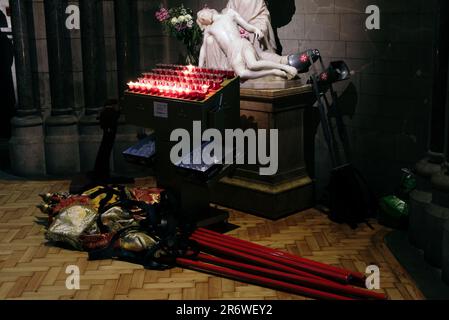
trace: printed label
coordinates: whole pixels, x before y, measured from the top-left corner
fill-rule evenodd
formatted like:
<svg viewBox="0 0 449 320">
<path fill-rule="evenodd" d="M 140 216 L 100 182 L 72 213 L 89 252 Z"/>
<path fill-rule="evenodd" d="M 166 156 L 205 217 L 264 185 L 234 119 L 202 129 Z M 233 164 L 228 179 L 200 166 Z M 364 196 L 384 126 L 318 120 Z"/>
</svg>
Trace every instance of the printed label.
<svg viewBox="0 0 449 320">
<path fill-rule="evenodd" d="M 154 116 L 158 118 L 168 118 L 168 103 L 154 102 Z"/>
</svg>

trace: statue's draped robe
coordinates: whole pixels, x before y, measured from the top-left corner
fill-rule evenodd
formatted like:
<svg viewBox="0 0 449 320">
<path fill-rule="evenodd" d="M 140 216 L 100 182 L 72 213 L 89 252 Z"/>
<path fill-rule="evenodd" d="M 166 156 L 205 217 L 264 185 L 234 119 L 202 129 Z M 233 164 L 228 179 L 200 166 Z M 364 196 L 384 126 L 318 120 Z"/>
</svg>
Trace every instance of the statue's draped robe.
<svg viewBox="0 0 449 320">
<path fill-rule="evenodd" d="M 273 60 L 266 56 L 275 57 L 276 45 L 274 33 L 271 24 L 270 14 L 264 0 L 230 0 L 228 3 L 227 8 L 232 9 L 237 12 L 249 23 L 260 29 L 264 34 L 264 38 L 260 42 L 253 33 L 249 35 L 249 40 L 253 45 L 258 55 L 262 58 L 267 58 Z M 230 69 L 227 57 L 221 49 L 217 42 L 212 39 L 214 38 L 210 38 L 205 45 L 206 54 L 205 67 L 223 69 Z"/>
<path fill-rule="evenodd" d="M 256 39 L 254 34 L 250 34 L 250 41 L 254 46 L 258 53 L 266 52 L 270 52 L 274 53 L 276 50 L 276 44 L 274 32 L 271 23 L 270 13 L 266 5 L 264 0 L 230 0 L 228 3 L 227 8 L 232 9 L 237 12 L 249 23 L 260 29 L 264 35 L 264 39 L 260 41 Z"/>
</svg>

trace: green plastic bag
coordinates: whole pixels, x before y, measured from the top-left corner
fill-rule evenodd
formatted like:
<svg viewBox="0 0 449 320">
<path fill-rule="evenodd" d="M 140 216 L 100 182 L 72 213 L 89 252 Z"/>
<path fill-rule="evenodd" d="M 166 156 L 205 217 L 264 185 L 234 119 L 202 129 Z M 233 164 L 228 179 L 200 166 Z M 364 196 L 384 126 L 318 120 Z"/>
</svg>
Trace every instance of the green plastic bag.
<svg viewBox="0 0 449 320">
<path fill-rule="evenodd" d="M 398 229 L 403 229 L 407 227 L 408 223 L 408 219 L 409 215 L 407 203 L 403 200 L 400 199 L 396 196 L 393 195 L 385 197 L 380 200 L 380 205 L 379 222 L 383 225 L 393 228 Z"/>
<path fill-rule="evenodd" d="M 386 196 L 380 199 L 379 208 L 380 208 L 379 217 L 379 223 L 386 226 L 397 229 L 406 229 L 408 225 L 409 212 L 407 202 L 409 198 L 409 194 L 416 188 L 416 180 L 414 174 L 408 169 L 402 169 L 403 173 L 400 186 L 395 195 Z"/>
</svg>

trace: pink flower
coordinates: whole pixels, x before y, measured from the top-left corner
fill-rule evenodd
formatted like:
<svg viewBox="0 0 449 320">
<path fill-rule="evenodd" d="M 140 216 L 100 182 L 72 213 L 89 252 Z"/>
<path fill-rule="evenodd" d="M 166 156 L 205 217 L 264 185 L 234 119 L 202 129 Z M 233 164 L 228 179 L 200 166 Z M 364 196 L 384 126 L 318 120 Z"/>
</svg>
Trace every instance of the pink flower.
<svg viewBox="0 0 449 320">
<path fill-rule="evenodd" d="M 168 10 L 167 9 L 162 7 L 159 11 L 157 11 L 155 15 L 157 20 L 161 22 L 162 22 L 170 18 L 170 15 Z"/>
<path fill-rule="evenodd" d="M 240 27 L 239 28 L 241 38 L 248 39 L 249 39 L 250 34 L 244 29 Z"/>
</svg>

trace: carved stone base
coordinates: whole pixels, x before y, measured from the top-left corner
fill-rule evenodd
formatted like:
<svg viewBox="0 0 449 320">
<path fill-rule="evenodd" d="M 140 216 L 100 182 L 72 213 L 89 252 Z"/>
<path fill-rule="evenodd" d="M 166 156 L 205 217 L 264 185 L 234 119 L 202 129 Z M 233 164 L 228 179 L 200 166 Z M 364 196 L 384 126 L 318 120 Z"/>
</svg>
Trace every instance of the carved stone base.
<svg viewBox="0 0 449 320">
<path fill-rule="evenodd" d="M 447 220 L 449 222 L 449 208 L 445 208 L 435 204 L 431 203 L 426 209 L 426 221 L 425 226 L 426 230 L 426 241 L 424 251 L 424 256 L 426 261 L 431 265 L 440 269 L 442 265 L 443 227 Z"/>
<path fill-rule="evenodd" d="M 425 250 L 425 258 L 428 263 L 436 267 L 441 268 L 443 261 L 443 235 L 444 231 L 443 227 L 448 220 L 449 222 L 449 176 L 445 170 L 433 175 L 431 180 L 433 189 L 432 196 L 432 202 L 426 209 L 426 232 L 427 240 Z"/>
<path fill-rule="evenodd" d="M 295 87 L 299 87 L 303 85 L 303 83 L 300 79 L 287 81 L 279 77 L 267 77 L 260 79 L 252 80 L 248 80 L 241 84 L 241 88 L 244 89 L 267 90 L 272 90 L 287 89 Z"/>
<path fill-rule="evenodd" d="M 29 177 L 40 177 L 46 175 L 45 156 L 43 123 L 42 118 L 35 116 L 29 116 L 31 117 L 12 118 L 12 135 L 9 144 L 11 163 L 13 173 L 18 176 Z"/>
<path fill-rule="evenodd" d="M 409 207 L 409 227 L 408 234 L 410 243 L 417 248 L 424 249 L 426 242 L 426 229 L 425 225 L 426 221 L 426 213 L 425 209 L 431 202 L 432 198 L 432 194 L 429 192 L 424 192 L 419 190 L 415 190 L 410 194 Z"/>
<path fill-rule="evenodd" d="M 311 108 L 315 100 L 310 85 L 299 85 L 293 81 L 284 83 L 285 88 L 279 89 L 264 89 L 266 90 L 241 88 L 241 99 L 240 104 L 242 129 L 277 129 L 279 134 L 278 155 L 278 172 L 272 176 L 261 176 L 259 173 L 260 165 L 245 165 L 238 168 L 232 178 L 224 178 L 211 190 L 211 202 L 271 219 L 276 219 L 314 206 L 314 186 L 306 167 L 304 149 L 304 145 L 313 143 L 313 139 L 306 139 L 305 126 L 305 112 L 307 108 Z"/>
<path fill-rule="evenodd" d="M 416 177 L 417 181 L 417 189 L 423 191 L 427 192 L 431 192 L 432 186 L 431 180 L 434 175 L 438 173 L 442 170 L 442 165 L 444 161 L 444 155 L 436 154 L 428 154 L 430 156 L 418 162 L 415 167 L 417 175 Z"/>
<path fill-rule="evenodd" d="M 224 178 L 218 186 L 214 190 L 213 202 L 222 204 L 227 207 L 271 219 L 278 219 L 314 206 L 314 187 L 312 181 L 309 177 L 305 177 L 278 184 L 270 185 L 251 180 L 239 178 Z"/>
<path fill-rule="evenodd" d="M 46 134 L 45 143 L 47 171 L 48 175 L 63 176 L 69 176 L 78 173 L 80 170 L 79 147 L 78 119 L 74 116 L 70 115 L 62 115 L 49 117 L 46 122 Z"/>
</svg>

